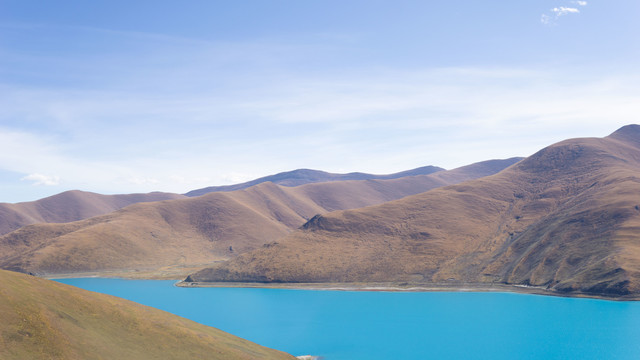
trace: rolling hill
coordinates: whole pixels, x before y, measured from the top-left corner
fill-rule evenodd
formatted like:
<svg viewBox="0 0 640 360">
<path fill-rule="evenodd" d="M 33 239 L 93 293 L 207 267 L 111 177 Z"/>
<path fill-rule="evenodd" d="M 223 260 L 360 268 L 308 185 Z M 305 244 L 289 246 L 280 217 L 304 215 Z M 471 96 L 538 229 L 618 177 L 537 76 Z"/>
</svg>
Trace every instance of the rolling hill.
<svg viewBox="0 0 640 360">
<path fill-rule="evenodd" d="M 426 175 L 445 170 L 442 168 L 431 166 L 422 167 L 397 173 L 385 175 L 379 175 L 356 172 L 344 174 L 336 174 L 323 171 L 307 169 L 299 169 L 267 176 L 243 183 L 223 186 L 215 186 L 192 190 L 184 195 L 191 197 L 200 196 L 212 192 L 230 191 L 241 190 L 266 182 L 271 182 L 278 185 L 292 187 L 312 183 L 353 180 L 393 179 L 395 179 L 409 176 Z"/>
<path fill-rule="evenodd" d="M 497 174 L 366 208 L 334 212 L 312 218 L 302 228 L 275 243 L 191 275 L 186 279 L 190 282 L 304 282 L 440 284 L 506 284 L 535 287 L 559 294 L 579 294 L 616 297 L 640 298 L 640 150 L 640 125 L 628 125 L 604 138 L 590 138 L 566 140 L 548 147 Z"/>
<path fill-rule="evenodd" d="M 239 191 L 210 193 L 199 197 L 157 202 L 135 204 L 112 213 L 80 221 L 62 224 L 37 224 L 24 227 L 0 237 L 0 268 L 39 274 L 55 274 L 85 272 L 141 270 L 159 270 L 163 268 L 202 267 L 213 262 L 233 257 L 279 239 L 302 225 L 315 215 L 335 210 L 354 208 L 377 204 L 471 178 L 487 175 L 519 161 L 515 158 L 506 160 L 494 160 L 429 175 L 411 176 L 397 179 L 330 182 L 310 184 L 294 187 L 284 187 L 268 182 Z"/>
<path fill-rule="evenodd" d="M 215 359 L 223 360 L 240 359 L 296 359 L 291 355 L 264 347 L 213 328 L 199 324 L 166 312 L 107 295 L 95 293 L 36 277 L 0 270 L 0 335 L 0 358 L 7 360 L 40 359 Z"/>
<path fill-rule="evenodd" d="M 14 204 L 6 203 L 0 203 L 0 235 L 8 233 L 26 225 L 38 223 L 63 223 L 75 221 L 109 213 L 135 203 L 184 198 L 183 195 L 156 192 L 143 194 L 103 195 L 95 193 L 73 190 L 35 201 Z"/>
</svg>

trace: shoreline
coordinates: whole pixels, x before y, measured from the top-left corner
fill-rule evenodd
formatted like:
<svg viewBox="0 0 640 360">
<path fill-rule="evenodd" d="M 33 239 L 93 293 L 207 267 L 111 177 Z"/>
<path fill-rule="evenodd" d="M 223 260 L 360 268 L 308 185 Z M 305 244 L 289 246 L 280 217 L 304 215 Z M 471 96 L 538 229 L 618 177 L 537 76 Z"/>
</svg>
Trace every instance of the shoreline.
<svg viewBox="0 0 640 360">
<path fill-rule="evenodd" d="M 640 301 L 640 295 L 610 296 L 580 292 L 568 293 L 559 292 L 542 287 L 524 285 L 474 283 L 452 284 L 445 283 L 413 284 L 402 285 L 391 283 L 261 283 L 239 282 L 202 282 L 188 283 L 181 280 L 173 286 L 188 288 L 216 287 L 257 288 L 300 290 L 338 291 L 403 292 L 504 292 L 535 295 L 575 298 L 583 298 L 614 301 Z"/>
<path fill-rule="evenodd" d="M 211 262 L 204 264 L 192 264 L 185 266 L 169 266 L 161 268 L 119 269 L 121 270 L 87 271 L 57 273 L 33 274 L 36 276 L 47 279 L 82 278 L 114 278 L 138 280 L 174 280 L 179 281 L 184 279 L 190 274 L 203 268 L 203 266 L 210 266 Z"/>
<path fill-rule="evenodd" d="M 402 292 L 505 292 L 549 296 L 575 298 L 586 298 L 613 301 L 640 301 L 640 294 L 633 294 L 621 296 L 609 296 L 598 294 L 579 292 L 567 293 L 559 292 L 542 287 L 514 284 L 492 283 L 398 283 L 387 282 L 383 283 L 271 283 L 249 282 L 183 282 L 191 268 L 173 269 L 168 271 L 146 270 L 123 270 L 35 275 L 43 278 L 52 280 L 70 278 L 113 278 L 135 280 L 175 280 L 174 286 L 186 288 L 214 287 L 259 288 L 275 289 L 341 291 Z"/>
</svg>

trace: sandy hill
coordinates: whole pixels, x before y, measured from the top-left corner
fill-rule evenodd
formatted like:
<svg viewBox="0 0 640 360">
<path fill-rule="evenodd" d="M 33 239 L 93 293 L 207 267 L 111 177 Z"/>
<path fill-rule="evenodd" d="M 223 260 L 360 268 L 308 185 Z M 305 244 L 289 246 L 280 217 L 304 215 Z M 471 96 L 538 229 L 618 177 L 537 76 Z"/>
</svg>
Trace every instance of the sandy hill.
<svg viewBox="0 0 640 360">
<path fill-rule="evenodd" d="M 0 268 L 39 274 L 54 274 L 112 270 L 149 270 L 171 267 L 203 266 L 217 260 L 223 260 L 254 249 L 284 236 L 302 225 L 315 215 L 335 210 L 354 208 L 376 204 L 429 190 L 441 186 L 492 173 L 519 160 L 515 159 L 490 161 L 429 175 L 410 176 L 398 179 L 331 182 L 311 184 L 295 187 L 284 187 L 269 182 L 239 191 L 210 193 L 199 197 L 159 202 L 135 204 L 112 213 L 76 222 L 61 224 L 38 224 L 26 226 L 0 237 Z"/>
<path fill-rule="evenodd" d="M 204 359 L 296 359 L 293 356 L 252 343 L 214 328 L 202 325 L 166 312 L 107 295 L 95 293 L 36 277 L 0 270 L 0 335 L 0 358 L 7 360 L 40 359 Z"/>
<path fill-rule="evenodd" d="M 444 170 L 443 168 L 431 166 L 422 167 L 397 173 L 385 175 L 379 175 L 356 172 L 344 174 L 337 174 L 317 170 L 305 169 L 299 169 L 259 178 L 248 182 L 233 185 L 208 187 L 191 191 L 185 194 L 187 197 L 200 196 L 211 192 L 230 191 L 240 190 L 266 182 L 271 182 L 278 185 L 292 187 L 312 183 L 336 181 L 357 180 L 388 179 L 395 179 L 409 176 L 426 175 Z"/>
<path fill-rule="evenodd" d="M 8 203 L 0 203 L 0 235 L 8 233 L 26 225 L 38 223 L 62 223 L 75 221 L 109 213 L 135 203 L 184 198 L 184 195 L 157 192 L 141 194 L 105 195 L 75 190 L 64 192 L 56 195 L 35 201 L 12 204 Z"/>
<path fill-rule="evenodd" d="M 498 283 L 534 286 L 560 293 L 636 297 L 640 295 L 640 142 L 640 125 L 629 125 L 604 138 L 571 139 L 548 147 L 495 175 L 433 190 L 376 206 L 346 211 L 338 211 L 313 218 L 300 230 L 273 244 L 189 276 L 188 281 L 326 282 L 386 282 L 416 284 L 454 283 Z"/>
</svg>

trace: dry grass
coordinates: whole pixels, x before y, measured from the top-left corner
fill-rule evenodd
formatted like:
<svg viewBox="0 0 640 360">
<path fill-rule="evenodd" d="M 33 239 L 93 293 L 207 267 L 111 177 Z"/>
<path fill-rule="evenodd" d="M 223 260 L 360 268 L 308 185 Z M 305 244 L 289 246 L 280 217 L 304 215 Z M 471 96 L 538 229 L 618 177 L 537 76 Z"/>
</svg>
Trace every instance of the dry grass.
<svg viewBox="0 0 640 360">
<path fill-rule="evenodd" d="M 609 296 L 625 296 L 640 293 L 640 136 L 639 125 L 621 129 L 605 139 L 573 139 L 553 145 L 495 175 L 362 209 L 333 212 L 313 219 L 301 229 L 274 244 L 189 276 L 195 281 L 334 282 L 403 282 L 424 284 L 447 281 L 453 283 L 502 283 L 541 286 L 557 292 L 594 294 Z"/>
<path fill-rule="evenodd" d="M 295 359 L 293 356 L 252 343 L 223 332 L 162 311 L 110 296 L 94 293 L 51 281 L 16 273 L 0 270 L 0 319 L 0 358 L 7 359 L 212 359 Z"/>
<path fill-rule="evenodd" d="M 41 224 L 26 226 L 0 238 L 0 264 L 2 268 L 45 275 L 51 274 L 114 271 L 131 274 L 130 270 L 140 270 L 158 276 L 164 276 L 164 267 L 189 267 L 231 258 L 283 237 L 303 224 L 314 215 L 340 209 L 356 208 L 385 202 L 470 178 L 474 178 L 493 172 L 519 159 L 485 162 L 447 172 L 388 180 L 347 181 L 303 185 L 298 187 L 283 187 L 268 182 L 240 191 L 208 194 L 200 197 L 131 205 L 113 213 L 67 224 Z"/>
<path fill-rule="evenodd" d="M 213 192 L 223 192 L 241 190 L 263 183 L 268 182 L 283 186 L 291 187 L 314 183 L 355 180 L 392 179 L 417 175 L 426 175 L 445 170 L 441 168 L 432 166 L 425 166 L 423 167 L 388 175 L 378 175 L 362 173 L 334 174 L 322 171 L 307 169 L 299 169 L 267 176 L 243 183 L 223 186 L 213 186 L 191 191 L 184 195 L 193 197 L 202 195 Z"/>
<path fill-rule="evenodd" d="M 26 225 L 38 223 L 62 223 L 80 220 L 109 213 L 135 203 L 184 198 L 186 196 L 175 194 L 154 192 L 146 194 L 104 195 L 80 191 L 68 191 L 36 201 L 13 204 L 0 203 L 0 235 L 8 233 Z"/>
</svg>

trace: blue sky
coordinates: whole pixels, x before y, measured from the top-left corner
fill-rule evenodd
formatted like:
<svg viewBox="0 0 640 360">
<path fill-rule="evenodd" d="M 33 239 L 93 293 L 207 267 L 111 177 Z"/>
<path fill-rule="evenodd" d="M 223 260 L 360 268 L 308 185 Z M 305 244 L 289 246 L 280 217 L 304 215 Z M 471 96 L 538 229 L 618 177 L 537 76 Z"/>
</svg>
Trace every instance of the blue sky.
<svg viewBox="0 0 640 360">
<path fill-rule="evenodd" d="M 640 107 L 640 4 L 637 0 L 589 1 L 522 0 L 506 1 L 314 1 L 310 0 L 250 1 L 63 1 L 0 0 L 0 187 L 0 202 L 28 201 L 71 189 L 110 193 L 161 191 L 182 192 L 210 185 L 234 183 L 294 168 L 312 168 L 335 172 L 390 173 L 429 164 L 452 168 L 481 160 L 529 155 L 548 144 L 571 137 L 604 136 L 626 124 L 639 122 Z"/>
</svg>

